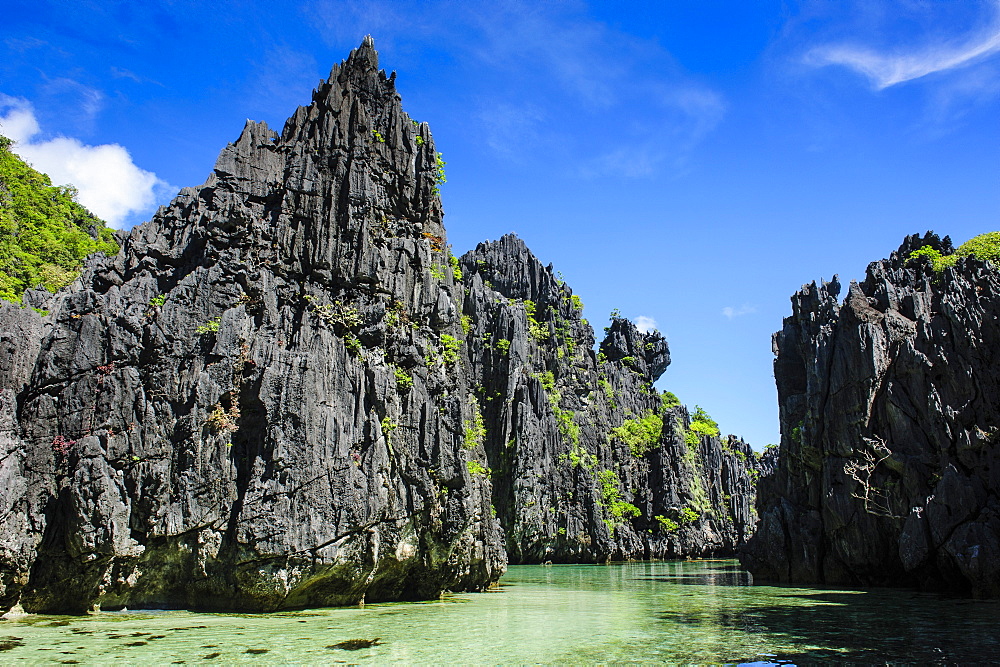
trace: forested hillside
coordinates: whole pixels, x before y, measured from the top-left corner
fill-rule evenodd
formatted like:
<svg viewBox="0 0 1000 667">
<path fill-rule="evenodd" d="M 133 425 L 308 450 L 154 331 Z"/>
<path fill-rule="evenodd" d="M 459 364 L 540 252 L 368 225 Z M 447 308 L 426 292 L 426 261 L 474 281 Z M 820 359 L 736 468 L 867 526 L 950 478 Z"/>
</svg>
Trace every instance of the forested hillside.
<svg viewBox="0 0 1000 667">
<path fill-rule="evenodd" d="M 65 186 L 53 186 L 48 176 L 35 170 L 12 152 L 10 139 L 0 136 L 0 299 L 19 303 L 25 289 L 41 286 L 53 292 L 68 284 L 79 274 L 84 257 L 99 250 L 110 255 L 117 254 L 119 247 L 114 238 L 112 229 L 75 201 L 76 189 Z"/>
</svg>

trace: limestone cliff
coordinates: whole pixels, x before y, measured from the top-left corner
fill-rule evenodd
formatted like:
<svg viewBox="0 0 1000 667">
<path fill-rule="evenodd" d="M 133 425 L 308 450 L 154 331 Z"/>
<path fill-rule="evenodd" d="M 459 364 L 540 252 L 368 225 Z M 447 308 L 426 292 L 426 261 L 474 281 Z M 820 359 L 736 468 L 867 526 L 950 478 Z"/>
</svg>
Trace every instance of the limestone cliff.
<svg viewBox="0 0 1000 667">
<path fill-rule="evenodd" d="M 689 555 L 736 548 L 750 526 L 750 449 L 737 439 L 691 434 L 685 409 L 665 401 L 650 387 L 669 362 L 665 340 L 616 318 L 597 355 L 592 334 L 570 292 L 513 237 L 482 245 L 459 260 L 449 255 L 437 186 L 443 174 L 429 128 L 408 118 L 369 38 L 314 91 L 311 105 L 297 109 L 280 133 L 249 121 L 237 141 L 223 150 L 211 175 L 126 236 L 116 257 L 93 256 L 79 279 L 58 294 L 28 291 L 24 302 L 50 311 L 47 317 L 9 304 L 0 308 L 0 468 L 0 605 L 20 603 L 30 611 L 81 611 L 93 606 L 264 610 L 433 597 L 443 590 L 479 590 L 497 581 L 508 561 L 572 560 Z"/>
<path fill-rule="evenodd" d="M 938 271 L 928 259 L 909 259 L 913 251 L 949 256 L 952 243 L 929 233 L 925 237 L 911 236 L 888 259 L 870 264 L 864 283 L 852 283 L 844 303 L 838 302 L 839 283 L 808 284 L 792 298 L 793 312 L 773 339 L 782 435 L 776 470 L 760 481 L 758 502 L 761 524 L 741 557 L 756 579 L 837 584 L 897 584 L 949 589 L 993 596 L 1000 594 L 1000 490 L 997 436 L 1000 418 L 1000 275 L 995 264 L 971 256 Z"/>
</svg>

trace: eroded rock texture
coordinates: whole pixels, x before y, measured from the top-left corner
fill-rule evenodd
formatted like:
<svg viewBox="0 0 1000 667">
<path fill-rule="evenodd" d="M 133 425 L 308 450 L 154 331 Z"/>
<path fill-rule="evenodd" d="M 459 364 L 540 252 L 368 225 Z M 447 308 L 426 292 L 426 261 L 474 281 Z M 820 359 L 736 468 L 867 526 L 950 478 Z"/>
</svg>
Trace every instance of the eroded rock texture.
<svg viewBox="0 0 1000 667">
<path fill-rule="evenodd" d="M 954 589 L 988 597 L 1000 594 L 1000 484 L 997 440 L 1000 423 L 1000 279 L 996 265 L 972 258 L 960 259 L 956 266 L 936 275 L 926 260 L 906 261 L 910 253 L 926 244 L 949 254 L 952 244 L 929 233 L 922 238 L 911 235 L 889 259 L 870 264 L 865 282 L 851 285 L 844 303 L 838 303 L 839 283 L 809 284 L 792 298 L 793 312 L 774 338 L 782 436 L 777 470 L 761 479 L 758 491 L 759 528 L 741 558 L 758 580 L 852 584 L 892 584 Z"/>
<path fill-rule="evenodd" d="M 367 38 L 278 132 L 249 121 L 238 140 L 224 149 L 205 185 L 188 189 L 127 236 L 116 258 L 93 257 L 79 281 L 57 295 L 29 292 L 25 302 L 49 310 L 47 317 L 9 305 L 0 308 L 0 495 L 0 604 L 35 611 L 82 611 L 93 605 L 261 610 L 433 597 L 445 589 L 477 590 L 496 582 L 510 556 L 524 562 L 689 555 L 736 548 L 750 525 L 749 447 L 735 438 L 683 441 L 687 415 L 681 406 L 664 407 L 650 384 L 669 363 L 665 340 L 616 318 L 598 356 L 570 292 L 513 237 L 482 245 L 459 260 L 450 256 L 442 224 L 434 143 L 427 126 L 410 120 Z M 608 434 L 629 417 L 659 414 L 664 427 L 637 454 Z"/>
</svg>

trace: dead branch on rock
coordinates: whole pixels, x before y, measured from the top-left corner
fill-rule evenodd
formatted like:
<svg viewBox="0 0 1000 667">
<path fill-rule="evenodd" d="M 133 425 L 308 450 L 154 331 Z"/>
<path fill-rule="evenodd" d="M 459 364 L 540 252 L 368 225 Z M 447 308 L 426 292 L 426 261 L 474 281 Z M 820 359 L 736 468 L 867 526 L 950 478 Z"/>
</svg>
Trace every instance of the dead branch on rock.
<svg viewBox="0 0 1000 667">
<path fill-rule="evenodd" d="M 874 438 L 863 437 L 864 445 L 860 450 L 860 459 L 853 459 L 844 464 L 844 472 L 857 482 L 861 489 L 861 493 L 852 492 L 852 497 L 863 501 L 865 511 L 870 514 L 891 518 L 904 518 L 892 512 L 889 493 L 887 489 L 878 486 L 873 482 L 873 477 L 879 465 L 893 455 L 881 437 Z"/>
</svg>

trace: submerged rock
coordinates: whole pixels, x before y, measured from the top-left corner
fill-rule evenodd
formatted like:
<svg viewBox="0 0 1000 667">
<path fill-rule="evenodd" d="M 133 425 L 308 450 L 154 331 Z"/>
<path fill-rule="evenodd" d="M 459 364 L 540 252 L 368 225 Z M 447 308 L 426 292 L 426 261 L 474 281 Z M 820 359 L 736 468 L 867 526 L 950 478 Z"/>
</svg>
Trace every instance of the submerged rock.
<svg viewBox="0 0 1000 667">
<path fill-rule="evenodd" d="M 913 252 L 924 247 L 947 255 L 952 252 L 950 240 L 928 235 L 908 237 L 891 258 L 870 264 L 864 283 L 852 283 L 843 303 L 838 302 L 839 283 L 808 284 L 792 298 L 793 312 L 774 339 L 782 437 L 776 470 L 761 479 L 758 491 L 759 528 L 740 557 L 758 580 L 864 585 L 907 585 L 963 591 L 984 596 L 1000 595 L 1000 488 L 997 440 L 1000 424 L 1000 274 L 993 263 L 968 256 L 937 273 L 927 259 L 908 259 Z"/>
<path fill-rule="evenodd" d="M 177 607 L 255 611 L 434 597 L 444 590 L 481 590 L 500 578 L 509 556 L 519 562 L 677 556 L 733 550 L 749 533 L 753 455 L 739 439 L 689 435 L 686 409 L 663 401 L 650 385 L 670 363 L 665 340 L 615 318 L 598 353 L 572 293 L 513 236 L 485 244 L 458 260 L 448 252 L 437 185 L 442 175 L 429 128 L 408 118 L 367 37 L 277 132 L 250 120 L 202 186 L 184 189 L 171 204 L 125 236 L 117 257 L 92 256 L 79 280 L 56 295 L 28 292 L 24 302 L 50 311 L 47 317 L 9 305 L 0 308 L 0 492 L 9 510 L 0 517 L 0 604 L 38 612 L 81 612 L 94 607 Z M 627 421 L 654 425 L 632 438 Z"/>
</svg>

